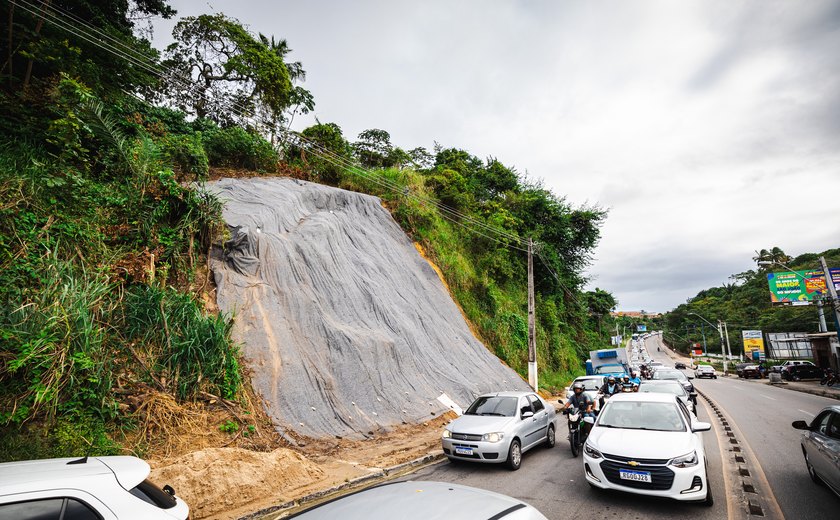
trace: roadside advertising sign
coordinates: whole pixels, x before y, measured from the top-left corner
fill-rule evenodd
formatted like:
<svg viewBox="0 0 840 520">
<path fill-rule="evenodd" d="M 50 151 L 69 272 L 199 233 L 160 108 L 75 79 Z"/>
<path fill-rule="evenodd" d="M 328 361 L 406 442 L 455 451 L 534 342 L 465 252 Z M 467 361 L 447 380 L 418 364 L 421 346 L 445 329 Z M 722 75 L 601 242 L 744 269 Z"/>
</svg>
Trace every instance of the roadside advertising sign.
<svg viewBox="0 0 840 520">
<path fill-rule="evenodd" d="M 646 332 L 646 325 L 640 324 L 638 325 L 637 326 L 637 332 Z"/>
<path fill-rule="evenodd" d="M 817 298 L 824 297 L 827 293 L 826 279 L 822 270 L 811 270 L 809 271 L 791 271 L 767 274 L 768 285 L 771 293 L 771 302 L 776 303 L 783 303 L 805 305 L 811 304 Z M 840 291 L 840 269 L 830 268 L 829 272 L 835 287 Z"/>
<path fill-rule="evenodd" d="M 758 330 L 743 330 L 742 335 L 745 355 L 754 359 L 758 359 L 758 356 L 764 357 L 764 347 L 762 331 Z"/>
</svg>

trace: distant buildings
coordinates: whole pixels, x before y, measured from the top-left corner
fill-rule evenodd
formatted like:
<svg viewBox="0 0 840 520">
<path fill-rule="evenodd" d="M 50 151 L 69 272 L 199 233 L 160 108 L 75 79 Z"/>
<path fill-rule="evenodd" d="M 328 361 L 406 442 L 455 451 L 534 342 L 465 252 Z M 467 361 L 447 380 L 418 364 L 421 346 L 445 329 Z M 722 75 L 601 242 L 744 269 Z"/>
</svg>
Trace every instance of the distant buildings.
<svg viewBox="0 0 840 520">
<path fill-rule="evenodd" d="M 647 318 L 658 318 L 662 316 L 662 313 L 649 312 L 641 311 L 615 311 L 609 313 L 613 317 L 623 317 L 638 318 L 642 319 Z"/>
</svg>

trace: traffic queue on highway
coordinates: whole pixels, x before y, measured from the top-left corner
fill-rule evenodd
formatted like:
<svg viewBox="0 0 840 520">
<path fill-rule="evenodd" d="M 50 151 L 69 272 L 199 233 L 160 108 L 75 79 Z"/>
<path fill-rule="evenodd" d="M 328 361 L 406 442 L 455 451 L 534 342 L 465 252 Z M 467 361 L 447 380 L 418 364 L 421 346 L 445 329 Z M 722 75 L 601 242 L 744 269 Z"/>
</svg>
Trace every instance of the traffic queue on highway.
<svg viewBox="0 0 840 520">
<path fill-rule="evenodd" d="M 687 365 L 678 362 L 671 366 L 655 360 L 644 344 L 649 334 L 632 338 L 627 348 L 614 348 L 591 352 L 586 375 L 575 379 L 559 402 L 566 419 L 570 449 L 575 460 L 582 453 L 582 472 L 587 483 L 596 490 L 609 489 L 712 506 L 714 502 L 703 436 L 713 425 L 698 419 L 697 396 L 693 382 L 695 378 L 718 379 L 718 374 L 711 365 L 694 366 L 694 376 L 686 375 Z M 534 392 L 501 392 L 478 397 L 462 416 L 445 427 L 442 441 L 444 454 L 453 462 L 505 463 L 512 471 L 521 468 L 523 453 L 538 446 L 555 447 L 557 430 L 554 407 Z M 808 472 L 814 482 L 825 485 L 840 496 L 840 405 L 822 410 L 811 423 L 796 421 L 792 426 L 803 431 L 801 446 Z"/>
</svg>

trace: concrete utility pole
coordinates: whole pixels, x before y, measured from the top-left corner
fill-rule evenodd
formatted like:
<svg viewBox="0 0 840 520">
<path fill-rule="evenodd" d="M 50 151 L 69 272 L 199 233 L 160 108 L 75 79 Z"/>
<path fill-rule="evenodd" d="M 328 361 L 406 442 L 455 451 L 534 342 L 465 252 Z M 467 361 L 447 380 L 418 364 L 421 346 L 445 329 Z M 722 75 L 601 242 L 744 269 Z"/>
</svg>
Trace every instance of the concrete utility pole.
<svg viewBox="0 0 840 520">
<path fill-rule="evenodd" d="M 721 348 L 723 360 L 723 370 L 725 376 L 727 373 L 727 363 L 726 350 L 723 331 L 723 328 L 721 320 L 718 320 L 718 324 L 717 327 L 719 332 L 721 343 Z"/>
<path fill-rule="evenodd" d="M 838 339 L 840 336 L 840 299 L 838 299 L 838 294 L 833 282 L 831 275 L 824 258 L 821 256 L 819 260 L 823 270 L 828 291 L 831 297 L 831 306 L 833 310 L 835 319 L 835 326 L 837 330 Z"/>
<path fill-rule="evenodd" d="M 727 356 L 725 356 L 724 365 L 724 374 L 728 373 L 727 372 L 727 361 L 731 356 L 731 349 L 729 340 L 727 323 L 724 321 L 723 323 L 725 332 L 727 352 Z"/>
<path fill-rule="evenodd" d="M 538 390 L 538 379 L 536 353 L 535 320 L 535 305 L 534 292 L 533 269 L 533 259 L 532 255 L 533 243 L 529 237 L 528 246 L 528 353 L 529 357 L 528 370 L 528 382 L 535 392 Z"/>
</svg>

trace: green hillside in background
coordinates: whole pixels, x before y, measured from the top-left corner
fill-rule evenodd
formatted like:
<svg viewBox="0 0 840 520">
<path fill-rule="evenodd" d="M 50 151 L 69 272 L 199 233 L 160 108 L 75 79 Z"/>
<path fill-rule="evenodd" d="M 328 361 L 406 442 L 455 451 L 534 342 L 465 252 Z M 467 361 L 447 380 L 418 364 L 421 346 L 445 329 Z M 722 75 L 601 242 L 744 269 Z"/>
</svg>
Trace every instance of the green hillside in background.
<svg viewBox="0 0 840 520">
<path fill-rule="evenodd" d="M 693 312 L 714 323 L 718 320 L 726 321 L 729 329 L 729 340 L 733 355 L 742 353 L 741 330 L 760 330 L 764 332 L 817 332 L 819 323 L 816 305 L 802 306 L 772 304 L 767 277 L 768 273 L 779 272 L 821 270 L 819 256 L 824 257 L 829 268 L 840 267 L 840 248 L 829 249 L 819 253 L 805 253 L 792 258 L 778 248 L 760 251 L 753 259 L 756 263 L 756 269 L 732 275 L 728 284 L 703 290 L 695 296 L 666 314 L 657 323 L 664 329 L 666 341 L 686 353 L 691 343 L 703 343 L 703 331 L 709 351 L 720 352 L 721 344 L 719 334 Z M 828 330 L 835 331 L 836 327 L 830 306 L 826 304 L 825 315 Z"/>
</svg>

